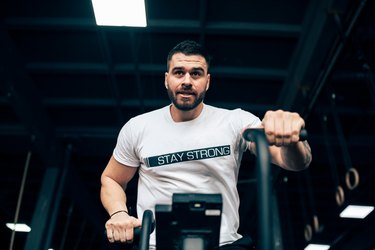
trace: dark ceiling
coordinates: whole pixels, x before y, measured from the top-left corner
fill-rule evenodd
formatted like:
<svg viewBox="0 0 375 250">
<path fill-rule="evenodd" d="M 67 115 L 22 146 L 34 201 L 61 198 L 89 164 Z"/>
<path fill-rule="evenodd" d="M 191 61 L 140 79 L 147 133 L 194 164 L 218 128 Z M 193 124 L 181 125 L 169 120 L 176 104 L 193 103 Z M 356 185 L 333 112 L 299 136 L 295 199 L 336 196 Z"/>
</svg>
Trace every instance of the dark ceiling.
<svg viewBox="0 0 375 250">
<path fill-rule="evenodd" d="M 4 0 L 1 5 L 1 40 L 0 125 L 0 226 L 1 248 L 28 249 L 126 249 L 106 242 L 103 231 L 107 215 L 99 201 L 100 175 L 111 154 L 120 128 L 131 117 L 169 104 L 163 85 L 167 53 L 178 42 L 185 39 L 194 39 L 205 45 L 213 56 L 211 87 L 206 98 L 206 103 L 227 108 L 242 108 L 262 117 L 267 109 L 283 109 L 299 112 L 305 119 L 313 154 L 313 162 L 308 170 L 296 173 L 274 168 L 275 220 L 276 249 L 303 249 L 307 243 L 322 242 L 332 245 L 332 249 L 375 249 L 375 220 L 374 212 L 364 220 L 339 219 L 338 214 L 348 204 L 375 205 L 374 135 L 375 121 L 375 2 L 351 0 L 282 1 L 274 0 L 205 0 L 176 1 L 170 0 L 146 1 L 148 28 L 96 27 L 90 0 L 47 0 Z M 238 186 L 241 197 L 241 232 L 252 234 L 256 240 L 256 230 L 254 157 L 249 154 L 244 157 Z M 4 223 L 16 220 L 32 226 L 32 232 L 12 234 Z M 129 187 L 129 204 L 134 206 L 136 189 L 134 180 Z"/>
</svg>

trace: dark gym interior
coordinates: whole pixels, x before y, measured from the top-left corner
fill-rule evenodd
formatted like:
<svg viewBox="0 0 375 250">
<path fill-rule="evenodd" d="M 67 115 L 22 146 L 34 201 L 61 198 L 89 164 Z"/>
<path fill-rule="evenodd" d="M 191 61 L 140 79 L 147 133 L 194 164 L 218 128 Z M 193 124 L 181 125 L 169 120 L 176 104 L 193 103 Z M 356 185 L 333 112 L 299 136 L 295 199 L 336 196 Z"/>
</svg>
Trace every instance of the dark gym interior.
<svg viewBox="0 0 375 250">
<path fill-rule="evenodd" d="M 262 0 L 192 0 L 188 1 L 158 0 L 146 0 L 147 28 L 96 26 L 91 0 L 3 0 L 0 9 L 0 63 L 0 227 L 1 249 L 127 249 L 127 245 L 109 244 L 103 232 L 108 215 L 99 200 L 100 176 L 111 155 L 120 129 L 131 117 L 170 104 L 164 86 L 167 53 L 177 43 L 186 39 L 196 40 L 204 45 L 213 57 L 211 68 L 211 85 L 204 103 L 230 109 L 241 108 L 262 117 L 267 110 L 281 109 L 297 112 L 305 119 L 313 158 L 310 168 L 301 172 L 289 172 L 273 166 L 272 173 L 275 249 L 296 250 L 304 249 L 309 243 L 322 243 L 330 245 L 332 249 L 375 249 L 375 211 L 363 219 L 345 219 L 338 216 L 348 204 L 374 206 L 375 202 L 375 2 L 367 0 Z M 240 213 L 241 221 L 240 232 L 256 237 L 257 233 L 255 157 L 248 152 L 243 159 L 238 184 L 241 201 Z M 14 233 L 4 225 L 15 220 L 30 225 L 32 229 L 29 233 Z M 136 184 L 135 179 L 129 186 L 128 198 L 131 211 L 135 212 Z"/>
</svg>

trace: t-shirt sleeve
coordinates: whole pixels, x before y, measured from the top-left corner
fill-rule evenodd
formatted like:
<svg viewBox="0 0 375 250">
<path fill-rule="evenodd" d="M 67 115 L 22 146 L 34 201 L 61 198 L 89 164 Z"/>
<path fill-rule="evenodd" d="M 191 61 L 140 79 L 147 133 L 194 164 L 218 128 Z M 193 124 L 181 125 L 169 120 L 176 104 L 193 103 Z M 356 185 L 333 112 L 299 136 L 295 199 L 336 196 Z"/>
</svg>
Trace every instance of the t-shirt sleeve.
<svg viewBox="0 0 375 250">
<path fill-rule="evenodd" d="M 261 125 L 261 121 L 258 117 L 251 113 L 243 110 L 242 109 L 238 109 L 238 114 L 237 114 L 239 118 L 238 120 L 239 122 L 239 128 L 241 132 L 239 133 L 242 133 L 245 128 L 255 128 L 260 126 Z M 245 151 L 249 149 L 252 142 L 249 142 L 243 139 L 242 134 L 240 134 L 241 139 L 240 140 L 240 145 L 242 150 Z"/>
<path fill-rule="evenodd" d="M 114 149 L 113 154 L 114 158 L 120 163 L 130 167 L 139 167 L 140 165 L 140 161 L 135 149 L 136 149 L 136 138 L 132 128 L 132 120 L 129 120 L 122 128 L 118 136 L 116 145 Z"/>
</svg>

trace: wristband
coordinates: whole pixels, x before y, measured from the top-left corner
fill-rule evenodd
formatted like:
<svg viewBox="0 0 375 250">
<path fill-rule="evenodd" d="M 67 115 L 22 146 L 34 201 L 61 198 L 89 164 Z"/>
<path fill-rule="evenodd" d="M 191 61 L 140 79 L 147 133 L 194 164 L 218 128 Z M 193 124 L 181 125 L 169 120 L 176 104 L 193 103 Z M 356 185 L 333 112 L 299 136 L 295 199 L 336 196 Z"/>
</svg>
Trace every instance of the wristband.
<svg viewBox="0 0 375 250">
<path fill-rule="evenodd" d="M 114 215 L 119 213 L 122 212 L 126 212 L 124 213 L 128 214 L 128 211 L 124 210 L 121 210 L 117 211 L 111 214 L 110 217 L 111 219 L 113 215 L 114 217 Z"/>
</svg>

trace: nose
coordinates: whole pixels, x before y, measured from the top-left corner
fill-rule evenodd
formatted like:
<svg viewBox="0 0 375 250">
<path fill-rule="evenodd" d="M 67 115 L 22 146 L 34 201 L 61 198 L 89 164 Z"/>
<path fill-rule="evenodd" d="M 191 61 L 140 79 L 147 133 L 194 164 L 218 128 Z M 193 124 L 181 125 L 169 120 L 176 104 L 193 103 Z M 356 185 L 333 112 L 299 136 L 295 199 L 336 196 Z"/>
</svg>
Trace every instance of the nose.
<svg viewBox="0 0 375 250">
<path fill-rule="evenodd" d="M 187 72 L 184 76 L 182 84 L 184 86 L 191 86 L 192 84 L 191 79 L 191 75 Z"/>
</svg>

